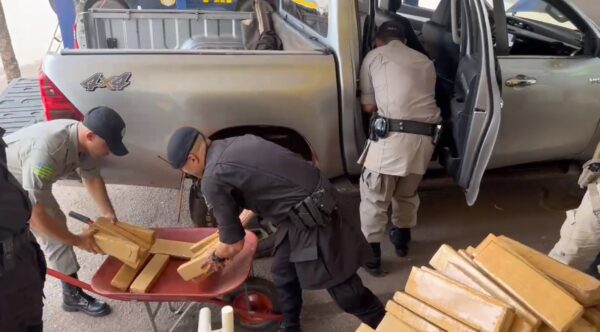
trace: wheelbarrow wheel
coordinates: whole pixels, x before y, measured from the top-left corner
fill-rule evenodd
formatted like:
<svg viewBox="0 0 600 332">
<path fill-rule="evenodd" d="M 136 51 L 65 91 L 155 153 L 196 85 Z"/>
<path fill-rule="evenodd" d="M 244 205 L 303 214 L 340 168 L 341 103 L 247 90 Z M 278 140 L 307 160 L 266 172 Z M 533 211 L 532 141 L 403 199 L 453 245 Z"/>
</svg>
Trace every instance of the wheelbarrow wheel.
<svg viewBox="0 0 600 332">
<path fill-rule="evenodd" d="M 273 283 L 262 278 L 256 277 L 249 277 L 243 286 L 224 297 L 225 302 L 235 308 L 250 312 L 267 313 L 273 313 L 278 312 L 279 304 L 276 289 Z M 279 330 L 280 326 L 280 321 L 266 321 L 262 318 L 249 316 L 243 317 L 235 315 L 235 326 L 243 330 L 252 331 L 274 332 Z"/>
</svg>

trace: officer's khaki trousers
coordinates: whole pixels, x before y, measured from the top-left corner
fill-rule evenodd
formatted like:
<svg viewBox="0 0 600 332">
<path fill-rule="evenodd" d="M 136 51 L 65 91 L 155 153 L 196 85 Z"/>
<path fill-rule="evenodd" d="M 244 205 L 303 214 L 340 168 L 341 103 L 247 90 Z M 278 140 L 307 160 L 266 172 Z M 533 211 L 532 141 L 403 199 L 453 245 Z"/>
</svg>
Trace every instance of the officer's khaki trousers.
<svg viewBox="0 0 600 332">
<path fill-rule="evenodd" d="M 32 230 L 45 255 L 47 261 L 48 267 L 64 274 L 71 275 L 77 272 L 80 267 L 77 260 L 73 247 L 46 235 Z M 58 203 L 53 196 L 47 199 L 44 203 L 45 210 L 55 221 L 64 224 L 66 228 L 66 217 L 60 209 Z"/>
<path fill-rule="evenodd" d="M 417 225 L 417 213 L 420 201 L 417 193 L 417 189 L 423 175 L 411 174 L 402 177 L 382 174 L 369 170 L 365 168 L 362 173 L 360 181 L 361 202 L 360 205 L 361 229 L 365 237 L 369 243 L 381 242 L 383 240 L 388 219 L 388 210 L 391 203 L 392 209 L 392 214 L 390 219 L 394 226 L 401 228 L 411 228 Z"/>
<path fill-rule="evenodd" d="M 580 270 L 584 270 L 593 262 L 600 251 L 600 219 L 594 215 L 589 189 L 584 196 L 580 205 L 577 209 L 567 211 L 566 215 L 566 219 L 561 228 L 559 240 L 549 254 L 549 256 L 557 260 Z"/>
</svg>

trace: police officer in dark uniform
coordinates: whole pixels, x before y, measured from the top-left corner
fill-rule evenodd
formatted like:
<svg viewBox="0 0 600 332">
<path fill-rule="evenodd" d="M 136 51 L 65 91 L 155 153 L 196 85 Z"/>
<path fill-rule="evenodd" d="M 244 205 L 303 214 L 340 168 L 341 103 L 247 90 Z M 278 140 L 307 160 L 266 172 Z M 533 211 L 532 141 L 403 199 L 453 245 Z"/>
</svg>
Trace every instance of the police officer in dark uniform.
<svg viewBox="0 0 600 332">
<path fill-rule="evenodd" d="M 6 164 L 5 144 L 2 138 L 4 130 L 0 127 L 0 331 L 23 332 L 43 331 L 42 317 L 43 297 L 43 289 L 46 270 L 44 256 L 30 231 L 28 222 L 31 214 L 31 205 L 27 194 L 12 175 L 8 171 Z"/>
<path fill-rule="evenodd" d="M 272 271 L 273 279 L 279 294 L 284 331 L 300 331 L 300 316 L 302 304 L 302 289 L 326 289 L 339 307 L 375 329 L 385 314 L 383 304 L 362 282 L 356 271 L 369 256 L 369 247 L 360 231 L 343 220 L 337 206 L 336 192 L 315 167 L 287 149 L 253 135 L 210 141 L 194 128 L 185 127 L 177 130 L 170 139 L 167 152 L 168 160 L 173 167 L 201 179 L 202 192 L 218 223 L 220 243 L 211 259 L 216 268 L 222 267 L 223 261 L 232 258 L 243 248 L 245 232 L 238 216 L 241 210 L 245 208 L 271 220 L 278 227 Z"/>
</svg>

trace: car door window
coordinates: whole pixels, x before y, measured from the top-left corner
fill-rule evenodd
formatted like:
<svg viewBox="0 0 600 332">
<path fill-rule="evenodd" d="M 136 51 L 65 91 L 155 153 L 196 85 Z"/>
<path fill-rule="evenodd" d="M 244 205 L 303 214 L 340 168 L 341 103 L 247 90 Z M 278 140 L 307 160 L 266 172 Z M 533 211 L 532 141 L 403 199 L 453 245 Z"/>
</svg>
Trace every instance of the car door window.
<svg viewBox="0 0 600 332">
<path fill-rule="evenodd" d="M 565 56 L 573 56 L 581 53 L 584 47 L 582 33 L 570 19 L 558 9 L 543 0 L 504 0 L 508 37 L 509 55 Z M 494 0 L 486 0 L 492 10 Z"/>
<path fill-rule="evenodd" d="M 417 7 L 430 10 L 435 10 L 439 4 L 441 0 L 402 0 L 402 5 L 405 6 L 410 6 Z"/>
<path fill-rule="evenodd" d="M 284 11 L 293 16 L 309 27 L 323 37 L 327 37 L 328 31 L 328 18 L 329 0 L 282 0 L 282 7 Z"/>
</svg>

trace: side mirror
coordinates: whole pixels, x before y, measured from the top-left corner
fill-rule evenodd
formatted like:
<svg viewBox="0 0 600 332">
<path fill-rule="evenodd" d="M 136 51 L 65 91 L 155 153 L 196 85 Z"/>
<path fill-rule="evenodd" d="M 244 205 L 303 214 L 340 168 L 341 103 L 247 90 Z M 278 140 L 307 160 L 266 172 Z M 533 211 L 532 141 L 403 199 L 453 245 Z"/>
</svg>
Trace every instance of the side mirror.
<svg viewBox="0 0 600 332">
<path fill-rule="evenodd" d="M 551 16 L 552 18 L 561 23 L 564 23 L 568 21 L 568 18 L 564 15 L 557 9 L 549 4 L 545 6 L 545 12 Z"/>
</svg>

